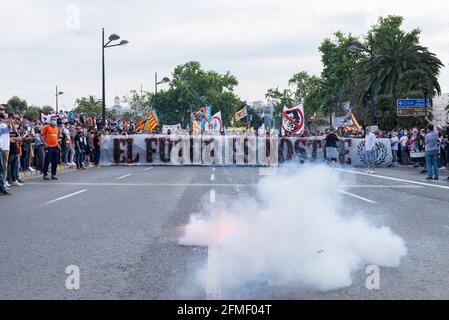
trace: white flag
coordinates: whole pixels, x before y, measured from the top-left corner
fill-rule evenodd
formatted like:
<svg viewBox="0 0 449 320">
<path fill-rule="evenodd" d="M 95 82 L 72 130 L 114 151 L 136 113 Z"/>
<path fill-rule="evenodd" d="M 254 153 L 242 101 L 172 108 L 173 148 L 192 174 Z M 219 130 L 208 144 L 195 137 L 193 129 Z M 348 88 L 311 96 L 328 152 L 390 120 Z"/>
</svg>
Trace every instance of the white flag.
<svg viewBox="0 0 449 320">
<path fill-rule="evenodd" d="M 301 133 L 304 129 L 304 111 L 303 104 L 302 104 L 290 109 L 284 106 L 282 117 L 282 135 L 296 135 Z"/>
<path fill-rule="evenodd" d="M 220 133 L 223 129 L 223 125 L 222 120 L 221 111 L 219 111 L 211 117 L 210 124 L 212 130 L 220 131 Z"/>
</svg>

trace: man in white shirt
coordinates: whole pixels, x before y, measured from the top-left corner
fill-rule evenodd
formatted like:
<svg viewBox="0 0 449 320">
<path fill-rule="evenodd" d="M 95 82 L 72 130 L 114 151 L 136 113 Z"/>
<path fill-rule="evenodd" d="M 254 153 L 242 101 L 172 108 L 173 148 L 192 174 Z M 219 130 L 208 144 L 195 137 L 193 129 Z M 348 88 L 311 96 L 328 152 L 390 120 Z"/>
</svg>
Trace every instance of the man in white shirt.
<svg viewBox="0 0 449 320">
<path fill-rule="evenodd" d="M 371 132 L 371 128 L 370 127 L 366 127 L 365 144 L 365 157 L 368 164 L 368 173 L 373 174 L 374 174 L 375 155 L 374 150 L 377 138 L 376 138 L 375 134 Z"/>
</svg>

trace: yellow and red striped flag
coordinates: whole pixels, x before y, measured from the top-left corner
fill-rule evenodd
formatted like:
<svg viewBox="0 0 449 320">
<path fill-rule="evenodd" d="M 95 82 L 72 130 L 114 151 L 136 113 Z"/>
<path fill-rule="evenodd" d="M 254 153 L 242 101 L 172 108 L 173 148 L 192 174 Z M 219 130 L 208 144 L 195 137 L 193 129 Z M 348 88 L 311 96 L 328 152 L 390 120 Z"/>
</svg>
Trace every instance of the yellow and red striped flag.
<svg viewBox="0 0 449 320">
<path fill-rule="evenodd" d="M 145 131 L 150 132 L 154 130 L 158 125 L 159 124 L 157 118 L 153 112 L 150 112 L 147 117 L 146 121 L 145 122 Z"/>
</svg>

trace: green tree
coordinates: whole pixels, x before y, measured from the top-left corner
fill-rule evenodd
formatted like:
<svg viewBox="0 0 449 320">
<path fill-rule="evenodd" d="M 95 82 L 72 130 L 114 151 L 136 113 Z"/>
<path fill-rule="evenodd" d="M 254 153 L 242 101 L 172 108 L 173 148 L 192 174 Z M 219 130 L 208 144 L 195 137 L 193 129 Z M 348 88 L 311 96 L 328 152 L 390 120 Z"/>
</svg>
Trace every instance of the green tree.
<svg viewBox="0 0 449 320">
<path fill-rule="evenodd" d="M 389 16 L 384 18 L 380 17 L 377 24 L 369 31 L 365 41 L 365 47 L 372 47 L 373 62 L 367 54 L 361 59 L 355 71 L 356 75 L 356 81 L 360 83 L 355 90 L 356 96 L 355 103 L 360 110 L 366 110 L 369 106 L 369 95 L 371 84 L 375 89 L 375 94 L 384 100 L 377 102 L 376 107 L 385 108 L 386 100 L 392 103 L 389 109 L 394 107 L 396 98 L 418 98 L 422 95 L 419 93 L 424 86 L 428 88 L 431 96 L 442 93 L 437 79 L 443 63 L 433 53 L 419 43 L 420 29 L 416 28 L 409 32 L 401 30 L 403 18 L 399 16 Z M 394 112 L 382 112 L 381 126 L 394 126 L 401 123 Z M 371 71 L 375 75 L 371 83 Z M 369 112 L 361 112 L 367 114 Z"/>
<path fill-rule="evenodd" d="M 152 108 L 154 104 L 154 94 L 147 91 L 143 91 L 140 93 L 136 90 L 131 90 L 128 94 L 123 97 L 123 101 L 129 105 L 134 112 L 136 116 L 142 116 Z"/>
<path fill-rule="evenodd" d="M 101 100 L 92 95 L 89 95 L 89 97 L 83 97 L 79 98 L 75 101 L 76 107 L 74 111 L 77 113 L 84 114 L 90 116 L 101 116 L 102 112 L 102 105 Z"/>
<path fill-rule="evenodd" d="M 228 127 L 234 114 L 238 109 L 243 107 L 244 103 L 237 95 L 234 91 L 238 83 L 236 77 L 229 72 L 222 74 L 212 70 L 207 71 L 203 69 L 200 63 L 196 61 L 192 61 L 181 65 L 177 66 L 173 72 L 171 81 L 168 88 L 158 91 L 156 105 L 153 93 L 145 92 L 141 95 L 136 91 L 132 91 L 125 97 L 125 101 L 136 111 L 141 112 L 145 112 L 154 109 L 158 115 L 160 124 L 172 124 L 181 123 L 184 127 L 190 118 L 190 112 L 199 110 L 200 106 L 211 105 L 214 113 L 221 111 L 224 124 Z"/>
<path fill-rule="evenodd" d="M 321 96 L 323 103 L 323 111 L 326 115 L 329 114 L 329 107 L 332 103 L 332 111 L 338 116 L 342 116 L 346 111 L 343 107 L 345 103 L 352 100 L 354 76 L 354 72 L 360 59 L 362 58 L 362 54 L 358 53 L 350 55 L 348 49 L 356 37 L 350 34 L 346 35 L 339 31 L 334 34 L 334 39 L 326 38 L 321 44 L 319 49 L 323 66 L 323 69 L 320 77 L 323 84 Z"/>
<path fill-rule="evenodd" d="M 55 112 L 53 108 L 54 107 L 48 106 L 44 106 L 41 108 L 41 112 L 45 114 L 53 114 Z"/>
<path fill-rule="evenodd" d="M 26 101 L 27 100 L 21 99 L 17 96 L 13 96 L 12 98 L 8 100 L 7 105 L 5 108 L 5 112 L 9 114 L 14 114 L 12 113 L 19 114 L 24 114 L 28 108 L 28 105 Z"/>
<path fill-rule="evenodd" d="M 275 124 L 279 126 L 281 121 L 281 117 L 284 106 L 288 107 L 292 107 L 302 103 L 304 104 L 304 110 L 306 118 L 310 117 L 313 113 L 319 111 L 322 103 L 323 92 L 318 82 L 318 78 L 314 75 L 310 75 L 304 70 L 293 75 L 288 82 L 289 88 L 281 91 L 279 88 L 267 90 L 265 97 L 274 101 L 274 111 L 273 113 Z"/>
<path fill-rule="evenodd" d="M 41 108 L 36 106 L 29 106 L 24 115 L 25 118 L 31 121 L 34 121 L 40 118 Z"/>
</svg>

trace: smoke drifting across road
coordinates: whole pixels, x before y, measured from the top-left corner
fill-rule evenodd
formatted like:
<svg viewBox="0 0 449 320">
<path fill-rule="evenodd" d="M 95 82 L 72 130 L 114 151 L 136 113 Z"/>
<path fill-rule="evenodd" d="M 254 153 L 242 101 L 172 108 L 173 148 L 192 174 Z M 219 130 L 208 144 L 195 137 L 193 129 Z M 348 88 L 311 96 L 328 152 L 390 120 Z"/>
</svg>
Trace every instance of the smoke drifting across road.
<svg viewBox="0 0 449 320">
<path fill-rule="evenodd" d="M 202 212 L 192 215 L 180 244 L 191 245 L 205 244 L 214 247 L 213 261 L 203 270 L 199 270 L 198 277 L 205 289 L 212 282 L 222 289 L 230 290 L 237 289 L 256 282 L 264 282 L 274 286 L 293 285 L 327 291 L 349 286 L 352 282 L 351 275 L 364 266 L 372 264 L 387 267 L 398 267 L 401 259 L 408 253 L 404 241 L 387 227 L 375 227 L 360 214 L 347 214 L 343 195 L 335 190 L 344 190 L 345 177 L 331 168 L 320 166 L 299 168 L 284 168 L 276 175 L 261 179 L 257 186 L 257 196 L 253 198 L 248 197 L 224 199 L 220 202 L 205 205 Z"/>
</svg>

